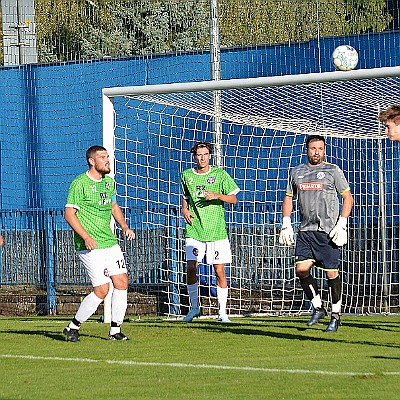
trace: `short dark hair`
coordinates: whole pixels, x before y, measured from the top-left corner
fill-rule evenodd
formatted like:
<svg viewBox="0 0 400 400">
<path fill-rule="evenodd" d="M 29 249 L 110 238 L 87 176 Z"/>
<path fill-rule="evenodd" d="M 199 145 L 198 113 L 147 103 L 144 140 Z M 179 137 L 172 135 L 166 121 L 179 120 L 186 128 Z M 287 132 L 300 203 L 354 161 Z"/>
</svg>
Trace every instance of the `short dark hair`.
<svg viewBox="0 0 400 400">
<path fill-rule="evenodd" d="M 400 125 L 400 105 L 391 105 L 385 110 L 379 113 L 379 121 L 386 123 L 388 121 L 393 121 L 396 125 Z"/>
<path fill-rule="evenodd" d="M 320 135 L 314 134 L 316 135 L 309 135 L 306 141 L 306 147 L 307 149 L 309 147 L 309 143 L 313 141 L 322 141 L 326 146 L 326 141 L 324 137 Z"/>
<path fill-rule="evenodd" d="M 191 148 L 190 152 L 195 155 L 197 154 L 197 150 L 200 148 L 207 148 L 210 154 L 212 154 L 213 149 L 213 145 L 211 143 L 207 142 L 198 142 Z"/>
<path fill-rule="evenodd" d="M 94 158 L 96 152 L 101 151 L 108 151 L 103 146 L 97 145 L 93 145 L 95 146 L 91 146 L 88 150 L 87 148 L 86 155 L 86 159 L 89 166 L 89 167 L 91 166 L 89 162 L 89 158 Z"/>
</svg>

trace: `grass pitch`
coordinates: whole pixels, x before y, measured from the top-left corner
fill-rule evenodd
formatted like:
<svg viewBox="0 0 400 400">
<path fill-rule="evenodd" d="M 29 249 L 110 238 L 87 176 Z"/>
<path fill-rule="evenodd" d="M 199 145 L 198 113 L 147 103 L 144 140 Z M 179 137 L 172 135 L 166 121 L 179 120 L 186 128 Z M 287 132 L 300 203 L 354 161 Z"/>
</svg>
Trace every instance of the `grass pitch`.
<svg viewBox="0 0 400 400">
<path fill-rule="evenodd" d="M 309 329 L 306 325 L 307 317 L 232 318 L 232 324 L 221 324 L 214 320 L 201 319 L 189 324 L 158 319 L 149 319 L 124 323 L 123 332 L 132 339 L 125 342 L 106 341 L 108 326 L 91 319 L 81 327 L 81 343 L 66 342 L 62 331 L 70 319 L 63 317 L 40 317 L 0 318 L 0 399 L 44 400 L 49 399 L 282 399 L 398 399 L 400 388 L 400 316 L 360 317 L 345 316 L 338 333 L 324 333 L 329 318 Z"/>
</svg>

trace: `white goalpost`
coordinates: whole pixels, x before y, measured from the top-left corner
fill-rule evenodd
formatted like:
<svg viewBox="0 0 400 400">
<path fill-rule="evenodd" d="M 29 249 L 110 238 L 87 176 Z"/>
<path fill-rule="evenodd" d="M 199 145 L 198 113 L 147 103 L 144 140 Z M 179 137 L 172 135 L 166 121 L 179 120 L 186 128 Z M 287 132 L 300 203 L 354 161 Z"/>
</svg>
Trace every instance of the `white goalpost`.
<svg viewBox="0 0 400 400">
<path fill-rule="evenodd" d="M 130 275 L 131 286 L 159 291 L 161 300 L 160 313 L 175 317 L 186 314 L 189 302 L 186 290 L 184 243 L 185 226 L 180 214 L 181 201 L 180 174 L 184 169 L 194 166 L 189 150 L 195 141 L 204 140 L 219 144 L 222 164 L 241 188 L 237 205 L 226 207 L 226 218 L 234 260 L 227 268 L 229 287 L 228 312 L 239 315 L 259 313 L 275 315 L 296 314 L 309 311 L 310 307 L 294 275 L 293 249 L 277 244 L 281 221 L 281 209 L 289 168 L 306 161 L 304 145 L 307 135 L 319 133 L 327 138 L 327 161 L 337 164 L 344 170 L 356 202 L 349 223 L 349 243 L 341 252 L 341 271 L 343 283 L 343 312 L 356 314 L 369 313 L 399 313 L 400 211 L 399 146 L 386 140 L 378 120 L 379 112 L 392 104 L 400 104 L 400 67 L 270 77 L 109 88 L 103 88 L 103 141 L 113 159 L 119 202 L 137 236 L 134 244 L 123 243 Z M 199 269 L 200 290 L 203 315 L 217 315 L 215 280 L 211 266 L 204 264 Z M 325 300 L 329 294 L 323 274 L 316 272 Z M 216 139 L 215 120 L 221 125 Z M 218 92 L 218 107 L 215 106 L 214 92 Z M 295 225 L 300 221 L 296 214 Z"/>
</svg>

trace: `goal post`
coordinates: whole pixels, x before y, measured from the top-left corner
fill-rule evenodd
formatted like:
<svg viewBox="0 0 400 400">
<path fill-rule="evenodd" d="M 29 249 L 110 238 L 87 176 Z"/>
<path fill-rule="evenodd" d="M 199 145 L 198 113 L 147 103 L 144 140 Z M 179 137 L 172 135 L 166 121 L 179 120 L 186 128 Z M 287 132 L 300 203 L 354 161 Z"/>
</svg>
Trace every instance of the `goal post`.
<svg viewBox="0 0 400 400">
<path fill-rule="evenodd" d="M 180 214 L 181 199 L 180 174 L 184 169 L 194 166 L 189 150 L 195 141 L 206 140 L 215 143 L 215 117 L 221 122 L 220 140 L 224 167 L 241 188 L 238 204 L 226 206 L 226 219 L 234 260 L 226 269 L 230 288 L 228 307 L 229 314 L 296 314 L 308 311 L 310 306 L 296 280 L 293 262 L 293 249 L 277 244 L 281 221 L 281 209 L 289 168 L 305 161 L 305 141 L 308 134 L 322 134 L 327 140 L 327 161 L 337 164 L 343 169 L 356 201 L 349 222 L 349 243 L 341 251 L 341 269 L 343 284 L 343 312 L 348 313 L 399 313 L 400 206 L 399 147 L 386 139 L 378 119 L 379 112 L 392 104 L 400 104 L 400 67 L 381 68 L 284 76 L 107 88 L 103 88 L 103 137 L 105 146 L 111 146 L 119 202 L 137 233 L 136 243 L 125 249 L 131 284 L 150 286 L 159 290 L 163 301 L 162 313 L 176 316 L 185 314 L 189 303 L 185 283 L 184 222 Z M 199 270 L 200 291 L 203 314 L 216 314 L 217 307 L 212 266 L 201 264 Z M 316 273 L 325 299 L 328 295 L 327 281 L 318 269 Z M 214 94 L 217 90 L 220 96 L 219 107 L 215 107 Z M 299 224 L 298 210 L 294 215 L 294 226 Z"/>
</svg>

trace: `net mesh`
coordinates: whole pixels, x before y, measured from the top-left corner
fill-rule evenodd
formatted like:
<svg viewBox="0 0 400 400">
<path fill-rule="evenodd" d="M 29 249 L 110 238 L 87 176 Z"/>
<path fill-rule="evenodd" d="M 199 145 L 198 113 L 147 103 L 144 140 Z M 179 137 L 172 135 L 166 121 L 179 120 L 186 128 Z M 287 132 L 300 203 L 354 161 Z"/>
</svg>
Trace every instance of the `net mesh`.
<svg viewBox="0 0 400 400">
<path fill-rule="evenodd" d="M 341 271 L 343 282 L 343 313 L 397 313 L 399 309 L 399 199 L 398 146 L 384 139 L 383 128 L 377 121 L 378 113 L 390 104 L 400 102 L 398 77 L 365 80 L 249 89 L 235 89 L 218 92 L 220 106 L 215 113 L 215 92 L 178 93 L 114 98 L 116 125 L 114 133 L 116 169 L 119 200 L 143 244 L 143 257 L 134 259 L 127 251 L 128 264 L 137 283 L 147 274 L 154 276 L 165 299 L 165 314 L 182 315 L 188 311 L 189 302 L 186 289 L 184 244 L 185 226 L 180 212 L 181 202 L 180 175 L 182 171 L 195 165 L 189 151 L 195 141 L 202 140 L 213 142 L 216 117 L 221 121 L 223 166 L 241 188 L 236 206 L 226 205 L 226 218 L 234 261 L 226 268 L 230 287 L 228 309 L 231 314 L 265 313 L 270 314 L 294 314 L 308 311 L 311 307 L 294 275 L 293 248 L 282 247 L 278 243 L 281 220 L 281 204 L 284 197 L 289 168 L 305 161 L 305 141 L 309 133 L 323 134 L 327 140 L 327 161 L 339 165 L 350 183 L 355 203 L 349 222 L 349 242 L 341 252 Z M 199 268 L 200 291 L 203 314 L 217 314 L 216 284 L 212 266 L 202 263 Z M 319 282 L 324 300 L 328 300 L 328 288 L 323 273 L 315 269 L 313 273 Z M 299 223 L 299 215 L 295 214 L 293 220 L 296 228 Z"/>
</svg>

